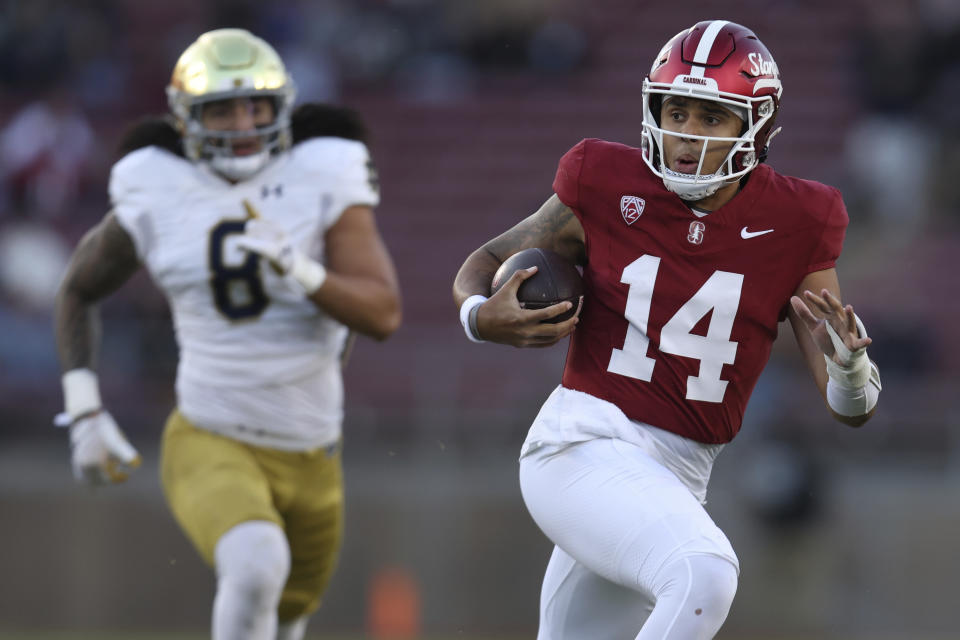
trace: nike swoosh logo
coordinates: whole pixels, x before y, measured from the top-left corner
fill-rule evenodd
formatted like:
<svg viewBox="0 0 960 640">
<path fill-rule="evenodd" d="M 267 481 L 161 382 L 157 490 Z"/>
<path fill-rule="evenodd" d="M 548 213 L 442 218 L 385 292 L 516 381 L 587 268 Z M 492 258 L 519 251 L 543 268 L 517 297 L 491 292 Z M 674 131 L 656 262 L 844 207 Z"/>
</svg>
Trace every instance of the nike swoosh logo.
<svg viewBox="0 0 960 640">
<path fill-rule="evenodd" d="M 752 232 L 748 230 L 746 226 L 741 229 L 740 235 L 742 239 L 747 239 L 759 236 L 770 233 L 774 231 L 774 229 L 770 229 L 759 231 Z"/>
</svg>

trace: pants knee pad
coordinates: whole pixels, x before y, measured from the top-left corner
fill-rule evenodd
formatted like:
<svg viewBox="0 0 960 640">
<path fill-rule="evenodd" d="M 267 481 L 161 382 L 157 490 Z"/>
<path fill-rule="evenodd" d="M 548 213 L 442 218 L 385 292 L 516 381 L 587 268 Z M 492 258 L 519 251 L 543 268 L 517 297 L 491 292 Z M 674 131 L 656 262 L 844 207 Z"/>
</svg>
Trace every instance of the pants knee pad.
<svg viewBox="0 0 960 640">
<path fill-rule="evenodd" d="M 706 555 L 687 555 L 672 561 L 658 573 L 655 594 L 657 601 L 656 608 L 675 609 L 673 616 L 678 629 L 686 627 L 691 637 L 699 637 L 694 630 L 708 630 L 707 638 L 719 628 L 727 617 L 736 592 L 738 581 L 737 567 L 729 561 L 718 556 Z"/>
<path fill-rule="evenodd" d="M 690 557 L 689 562 L 693 572 L 696 592 L 703 601 L 716 611 L 722 611 L 724 619 L 731 606 L 735 596 L 738 584 L 738 575 L 737 568 L 727 560 L 719 557 L 705 555 Z"/>
<path fill-rule="evenodd" d="M 219 588 L 231 590 L 241 596 L 255 610 L 275 609 L 290 570 L 290 549 L 283 530 L 274 523 L 265 521 L 248 521 L 233 527 L 220 538 L 215 549 L 215 559 Z"/>
</svg>

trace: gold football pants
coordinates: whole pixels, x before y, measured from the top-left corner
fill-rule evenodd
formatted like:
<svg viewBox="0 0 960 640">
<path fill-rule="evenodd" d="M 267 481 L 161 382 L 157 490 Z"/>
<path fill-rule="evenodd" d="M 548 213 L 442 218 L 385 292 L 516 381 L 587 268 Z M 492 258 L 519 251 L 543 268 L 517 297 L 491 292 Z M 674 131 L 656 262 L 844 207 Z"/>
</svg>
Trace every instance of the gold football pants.
<svg viewBox="0 0 960 640">
<path fill-rule="evenodd" d="M 162 439 L 161 478 L 167 501 L 178 523 L 206 562 L 213 567 L 215 546 L 220 537 L 237 524 L 252 520 L 273 521 L 285 531 L 291 553 L 291 571 L 282 595 L 278 611 L 281 623 L 311 613 L 318 605 L 322 594 L 333 574 L 342 540 L 343 520 L 343 481 L 339 447 L 296 452 L 284 451 L 253 446 L 195 427 L 176 409 L 168 419 Z"/>
</svg>

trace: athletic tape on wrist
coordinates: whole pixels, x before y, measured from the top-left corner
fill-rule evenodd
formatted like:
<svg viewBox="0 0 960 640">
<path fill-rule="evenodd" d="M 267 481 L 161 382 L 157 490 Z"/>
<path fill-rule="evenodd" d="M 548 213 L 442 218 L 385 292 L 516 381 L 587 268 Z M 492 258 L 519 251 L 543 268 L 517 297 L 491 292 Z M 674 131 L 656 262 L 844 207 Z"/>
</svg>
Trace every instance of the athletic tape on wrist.
<svg viewBox="0 0 960 640">
<path fill-rule="evenodd" d="M 64 373 L 61 380 L 63 389 L 65 412 L 73 419 L 100 409 L 102 405 L 99 389 L 97 374 L 88 368 L 77 368 Z"/>
<path fill-rule="evenodd" d="M 828 375 L 839 385 L 847 389 L 861 389 L 871 377 L 871 364 L 867 356 L 865 347 L 860 348 L 852 351 L 846 347 L 842 338 L 838 335 L 829 322 L 825 322 L 826 329 L 836 352 L 837 358 L 844 364 L 839 364 L 831 357 L 824 354 Z M 868 337 L 866 330 L 861 320 L 854 314 L 859 337 L 864 338 Z"/>
<path fill-rule="evenodd" d="M 461 306 L 460 311 L 460 320 L 466 335 L 470 341 L 477 343 L 486 342 L 480 338 L 476 325 L 477 321 L 476 317 L 480 306 L 488 300 L 487 296 L 479 295 L 474 295 L 467 298 Z"/>
<path fill-rule="evenodd" d="M 327 277 L 327 271 L 323 265 L 301 253 L 294 254 L 290 275 L 305 289 L 306 294 L 310 296 L 322 286 Z"/>
<path fill-rule="evenodd" d="M 840 415 L 850 417 L 861 416 L 867 414 L 877 405 L 879 393 L 882 389 L 878 369 L 871 361 L 870 366 L 870 377 L 865 385 L 856 389 L 845 388 L 832 378 L 828 379 L 827 388 L 827 402 L 831 409 Z"/>
<path fill-rule="evenodd" d="M 852 359 L 856 358 L 859 354 L 865 352 L 865 348 L 861 348 L 854 351 L 849 350 L 846 346 L 842 338 L 838 335 L 829 322 L 825 322 L 828 334 L 840 360 L 845 363 L 849 363 Z M 858 333 L 858 337 L 863 338 L 868 337 L 865 327 L 858 316 L 854 313 L 854 318 Z"/>
</svg>

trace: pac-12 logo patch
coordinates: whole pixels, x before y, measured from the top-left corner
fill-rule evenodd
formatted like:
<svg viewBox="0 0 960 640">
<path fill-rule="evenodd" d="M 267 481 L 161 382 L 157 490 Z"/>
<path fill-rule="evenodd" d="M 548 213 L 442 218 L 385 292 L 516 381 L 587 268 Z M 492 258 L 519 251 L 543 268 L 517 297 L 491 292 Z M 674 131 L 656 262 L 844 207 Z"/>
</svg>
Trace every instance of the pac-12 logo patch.
<svg viewBox="0 0 960 640">
<path fill-rule="evenodd" d="M 644 199 L 634 196 L 623 195 L 620 204 L 622 214 L 625 222 L 629 225 L 636 221 L 642 214 L 645 204 Z"/>
<path fill-rule="evenodd" d="M 689 232 L 687 238 L 689 242 L 696 245 L 700 245 L 703 241 L 705 225 L 699 221 L 693 221 L 689 226 Z"/>
</svg>

